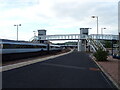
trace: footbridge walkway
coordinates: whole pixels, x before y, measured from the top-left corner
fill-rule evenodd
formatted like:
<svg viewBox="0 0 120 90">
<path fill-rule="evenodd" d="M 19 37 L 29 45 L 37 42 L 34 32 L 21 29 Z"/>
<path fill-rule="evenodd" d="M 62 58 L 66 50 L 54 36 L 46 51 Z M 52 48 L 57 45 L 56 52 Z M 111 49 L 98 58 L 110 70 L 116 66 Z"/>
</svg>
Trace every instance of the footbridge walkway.
<svg viewBox="0 0 120 90">
<path fill-rule="evenodd" d="M 89 50 L 95 52 L 100 48 L 101 48 L 105 51 L 107 50 L 105 48 L 100 41 L 101 40 L 112 40 L 110 41 L 115 40 L 119 40 L 119 35 L 104 34 L 92 34 L 88 35 L 84 34 L 67 34 L 65 35 L 47 35 L 35 36 L 30 39 L 30 41 L 35 42 L 37 42 L 41 40 L 55 41 L 62 40 L 78 40 L 78 46 L 77 44 L 78 50 L 79 51 L 85 51 Z M 89 49 L 86 48 L 90 47 L 89 48 Z"/>
<path fill-rule="evenodd" d="M 61 35 L 43 35 L 38 37 L 38 36 L 33 37 L 29 40 L 31 41 L 32 40 L 52 40 L 50 41 L 57 40 L 72 40 L 85 39 L 90 38 L 95 39 L 99 39 L 110 40 L 114 39 L 115 40 L 119 40 L 119 36 L 118 35 L 104 34 L 105 35 L 101 34 L 92 34 L 88 35 L 74 34 L 65 34 Z"/>
</svg>

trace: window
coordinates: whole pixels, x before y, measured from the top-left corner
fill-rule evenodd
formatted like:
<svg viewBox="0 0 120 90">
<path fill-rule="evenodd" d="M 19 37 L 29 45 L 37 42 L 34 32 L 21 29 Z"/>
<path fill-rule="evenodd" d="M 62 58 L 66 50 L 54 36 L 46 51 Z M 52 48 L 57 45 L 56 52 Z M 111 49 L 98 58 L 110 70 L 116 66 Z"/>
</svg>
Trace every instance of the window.
<svg viewBox="0 0 120 90">
<path fill-rule="evenodd" d="M 3 44 L 3 49 L 11 48 L 11 44 Z"/>
<path fill-rule="evenodd" d="M 9 49 L 22 48 L 46 48 L 48 47 L 41 45 L 43 46 L 39 45 L 27 45 L 15 44 L 3 44 L 3 49 Z M 2 47 L 0 43 L 0 49 Z"/>
</svg>

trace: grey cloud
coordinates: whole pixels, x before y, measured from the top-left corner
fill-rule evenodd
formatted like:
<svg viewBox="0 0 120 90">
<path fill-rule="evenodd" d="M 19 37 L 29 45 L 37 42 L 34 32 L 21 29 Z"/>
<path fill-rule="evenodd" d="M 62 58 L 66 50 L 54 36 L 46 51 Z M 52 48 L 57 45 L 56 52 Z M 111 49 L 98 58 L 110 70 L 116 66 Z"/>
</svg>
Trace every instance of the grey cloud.
<svg viewBox="0 0 120 90">
<path fill-rule="evenodd" d="M 104 3 L 97 7 L 95 12 L 99 15 L 99 19 L 101 19 L 99 21 L 103 24 L 109 24 L 107 25 L 111 24 L 114 25 L 112 24 L 117 24 L 118 16 L 118 8 L 117 3 L 114 3 L 110 2 L 108 3 Z"/>
<path fill-rule="evenodd" d="M 54 8 L 56 12 L 56 15 L 60 17 L 71 17 L 77 19 L 81 17 L 82 18 L 88 15 L 89 14 L 93 14 L 91 13 L 95 10 L 96 6 L 96 3 L 91 2 L 93 3 L 78 3 L 74 2 L 72 3 L 60 3 L 62 4 L 57 3 Z"/>
<path fill-rule="evenodd" d="M 76 20 L 83 20 L 87 17 L 90 17 L 92 15 L 97 15 L 99 16 L 101 20 L 105 20 L 103 22 L 101 21 L 100 23 L 107 24 L 111 24 L 109 23 L 114 24 L 116 24 L 115 21 L 117 18 L 117 7 L 116 5 L 118 4 L 111 2 L 95 2 L 81 3 L 82 2 L 78 3 L 74 2 L 70 3 L 69 2 L 67 3 L 57 3 L 55 4 L 54 9 L 56 13 L 56 17 L 60 18 L 64 18 L 63 19 L 67 17 L 70 17 Z"/>
</svg>

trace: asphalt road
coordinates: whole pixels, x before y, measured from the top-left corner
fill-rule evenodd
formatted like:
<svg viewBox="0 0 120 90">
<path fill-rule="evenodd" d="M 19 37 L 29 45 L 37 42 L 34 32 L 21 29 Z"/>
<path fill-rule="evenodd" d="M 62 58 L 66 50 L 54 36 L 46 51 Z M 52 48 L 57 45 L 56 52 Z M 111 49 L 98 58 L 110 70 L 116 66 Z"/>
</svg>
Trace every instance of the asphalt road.
<svg viewBox="0 0 120 90">
<path fill-rule="evenodd" d="M 109 80 L 99 69 L 97 65 L 88 57 L 90 56 L 84 53 L 75 51 L 69 54 L 45 61 L 34 64 L 29 65 L 19 68 L 7 71 L 4 71 L 2 74 L 3 83 L 2 84 L 3 88 L 115 88 L 113 84 Z"/>
</svg>

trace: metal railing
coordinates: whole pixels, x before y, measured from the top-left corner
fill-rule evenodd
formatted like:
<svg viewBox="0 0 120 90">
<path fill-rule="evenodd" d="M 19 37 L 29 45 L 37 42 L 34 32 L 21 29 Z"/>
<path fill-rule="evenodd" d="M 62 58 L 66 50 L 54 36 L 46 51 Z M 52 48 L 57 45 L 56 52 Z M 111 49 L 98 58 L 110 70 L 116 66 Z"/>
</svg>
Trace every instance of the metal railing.
<svg viewBox="0 0 120 90">
<path fill-rule="evenodd" d="M 87 39 L 88 45 L 90 45 L 94 51 L 95 52 L 99 49 L 103 49 L 101 50 L 106 51 L 106 49 L 103 45 L 99 40 L 95 40 L 91 38 L 87 38 L 86 41 Z"/>
<path fill-rule="evenodd" d="M 84 39 L 89 38 L 103 40 L 110 40 L 114 39 L 115 40 L 119 40 L 119 36 L 117 35 L 113 35 L 105 34 L 107 35 L 97 34 L 99 35 L 95 34 L 87 35 L 73 34 L 68 34 L 64 35 L 45 35 L 41 36 L 37 37 L 39 36 L 33 37 L 29 40 L 32 41 L 33 39 L 38 40 L 73 40 Z"/>
</svg>

